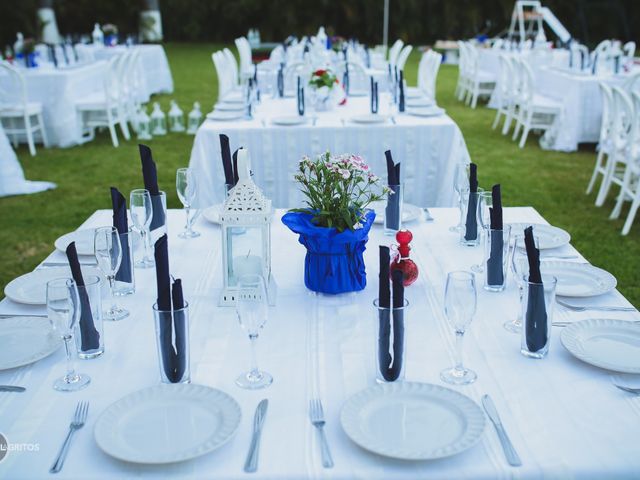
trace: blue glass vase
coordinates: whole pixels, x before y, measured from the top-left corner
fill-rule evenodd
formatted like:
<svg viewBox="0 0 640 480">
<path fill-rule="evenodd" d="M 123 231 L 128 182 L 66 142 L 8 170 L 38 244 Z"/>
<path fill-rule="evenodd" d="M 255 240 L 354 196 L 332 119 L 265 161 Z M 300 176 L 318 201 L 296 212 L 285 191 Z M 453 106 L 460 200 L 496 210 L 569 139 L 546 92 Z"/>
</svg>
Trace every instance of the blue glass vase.
<svg viewBox="0 0 640 480">
<path fill-rule="evenodd" d="M 376 213 L 369 209 L 365 215 L 365 221 L 361 228 L 339 232 L 335 228 L 325 227 L 320 227 L 312 223 L 313 215 L 307 213 L 289 212 L 282 217 L 282 222 L 291 230 L 299 235 L 299 241 L 308 250 L 305 257 L 304 274 L 305 287 L 313 291 L 328 294 L 338 294 L 363 290 L 366 285 L 366 274 L 363 256 L 368 238 L 368 233 L 373 223 Z"/>
</svg>

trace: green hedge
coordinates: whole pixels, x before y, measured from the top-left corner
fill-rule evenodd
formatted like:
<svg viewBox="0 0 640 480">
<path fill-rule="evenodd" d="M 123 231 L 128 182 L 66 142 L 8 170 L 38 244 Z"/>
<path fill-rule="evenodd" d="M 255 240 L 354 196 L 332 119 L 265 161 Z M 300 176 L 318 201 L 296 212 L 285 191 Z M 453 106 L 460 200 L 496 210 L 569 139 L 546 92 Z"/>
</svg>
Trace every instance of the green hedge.
<svg viewBox="0 0 640 480">
<path fill-rule="evenodd" d="M 358 38 L 369 43 L 381 43 L 383 0 L 160 0 L 165 38 L 174 41 L 228 41 L 239 35 L 245 34 L 248 28 L 260 28 L 263 41 L 278 41 L 293 33 L 299 35 L 314 33 L 321 24 L 327 25 L 329 32 Z M 514 0 L 391 0 L 390 39 L 400 38 L 415 44 L 428 44 L 439 38 L 466 38 L 481 32 L 495 34 L 508 27 Z M 637 37 L 637 28 L 630 28 L 640 23 L 640 0 L 547 0 L 542 3 L 550 7 L 574 36 L 592 44 L 603 38 L 617 37 L 625 40 Z M 121 0 L 55 0 L 55 8 L 61 33 L 90 33 L 94 22 L 117 24 L 123 34 L 137 31 L 138 12 L 142 2 Z M 1 0 L 0 5 L 0 45 L 13 43 L 16 31 L 20 30 L 32 37 L 38 30 L 35 19 L 37 0 Z M 587 6 L 585 17 L 579 15 L 579 5 Z"/>
</svg>

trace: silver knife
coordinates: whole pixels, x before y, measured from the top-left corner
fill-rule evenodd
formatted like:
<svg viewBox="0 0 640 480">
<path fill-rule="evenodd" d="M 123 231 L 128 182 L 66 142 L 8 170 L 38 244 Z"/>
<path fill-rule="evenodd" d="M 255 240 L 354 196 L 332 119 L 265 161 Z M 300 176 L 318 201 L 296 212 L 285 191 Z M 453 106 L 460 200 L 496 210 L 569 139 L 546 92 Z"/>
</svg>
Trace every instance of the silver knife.
<svg viewBox="0 0 640 480">
<path fill-rule="evenodd" d="M 511 466 L 521 466 L 522 464 L 521 460 L 510 440 L 503 426 L 495 406 L 489 395 L 485 394 L 482 398 L 482 404 L 486 412 L 495 428 L 501 443 L 506 459 Z"/>
<path fill-rule="evenodd" d="M 248 454 L 244 466 L 244 471 L 249 473 L 257 471 L 258 457 L 261 433 L 268 407 L 268 399 L 263 399 L 256 408 L 253 425 L 253 434 Z"/>
<path fill-rule="evenodd" d="M 23 392 L 27 389 L 24 387 L 18 386 L 4 385 L 0 385 L 0 392 Z"/>
</svg>

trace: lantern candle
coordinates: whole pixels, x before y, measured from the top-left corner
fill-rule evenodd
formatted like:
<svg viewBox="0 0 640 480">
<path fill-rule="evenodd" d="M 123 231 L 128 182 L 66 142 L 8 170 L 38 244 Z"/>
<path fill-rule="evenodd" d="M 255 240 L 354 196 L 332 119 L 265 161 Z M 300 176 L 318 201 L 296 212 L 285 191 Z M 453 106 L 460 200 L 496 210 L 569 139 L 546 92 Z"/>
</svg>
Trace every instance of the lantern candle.
<svg viewBox="0 0 640 480">
<path fill-rule="evenodd" d="M 238 279 L 242 276 L 247 275 L 262 275 L 262 261 L 261 257 L 255 255 L 251 255 L 247 254 L 249 255 L 234 257 L 233 260 L 233 268 L 236 279 Z"/>
</svg>

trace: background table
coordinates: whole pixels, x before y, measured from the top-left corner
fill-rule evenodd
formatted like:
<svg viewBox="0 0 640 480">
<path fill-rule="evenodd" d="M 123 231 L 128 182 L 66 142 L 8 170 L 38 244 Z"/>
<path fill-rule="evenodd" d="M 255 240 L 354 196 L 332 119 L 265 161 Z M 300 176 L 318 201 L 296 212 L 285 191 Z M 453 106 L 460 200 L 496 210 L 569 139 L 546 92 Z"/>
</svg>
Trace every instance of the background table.
<svg viewBox="0 0 640 480">
<path fill-rule="evenodd" d="M 229 136 L 232 151 L 241 146 L 248 148 L 256 183 L 263 189 L 276 207 L 300 206 L 301 196 L 293 177 L 297 170 L 299 161 L 304 155 L 313 156 L 329 150 L 333 153 L 358 153 L 369 163 L 373 172 L 382 177 L 386 177 L 385 151 L 391 149 L 395 161 L 401 161 L 404 186 L 404 201 L 423 206 L 452 206 L 455 202 L 452 186 L 456 162 L 469 162 L 469 156 L 461 132 L 453 120 L 445 115 L 428 118 L 417 117 L 395 113 L 395 125 L 389 120 L 383 124 L 358 124 L 348 120 L 353 116 L 369 113 L 369 97 L 349 97 L 346 107 L 338 107 L 333 111 L 318 113 L 318 121 L 314 126 L 309 118 L 305 125 L 287 127 L 271 124 L 273 117 L 297 114 L 295 99 L 264 99 L 251 121 L 240 120 L 224 122 L 206 120 L 197 132 L 189 165 L 198 171 L 199 184 L 198 201 L 202 207 L 222 202 L 224 198 L 224 176 L 221 162 L 219 134 L 223 133 Z M 388 107 L 388 95 L 380 95 L 380 113 L 384 114 Z"/>
<path fill-rule="evenodd" d="M 273 385 L 264 391 L 245 391 L 234 386 L 234 378 L 249 366 L 249 341 L 242 332 L 233 309 L 216 307 L 221 283 L 220 228 L 201 219 L 195 226 L 203 236 L 188 241 L 176 237 L 183 225 L 183 212 L 169 211 L 169 256 L 173 275 L 183 279 L 186 300 L 190 303 L 192 382 L 216 387 L 232 395 L 242 406 L 242 421 L 237 435 L 221 449 L 189 462 L 155 467 L 119 462 L 100 451 L 92 437 L 96 420 L 106 407 L 125 395 L 160 382 L 151 307 L 156 295 L 154 269 L 135 270 L 137 293 L 120 301 L 132 314 L 124 321 L 105 324 L 106 353 L 99 359 L 79 362 L 79 369 L 93 378 L 85 391 L 71 394 L 55 392 L 50 384 L 65 371 L 63 350 L 31 366 L 0 372 L 0 384 L 20 384 L 28 387 L 24 394 L 0 394 L 0 424 L 3 434 L 13 443 L 39 443 L 39 452 L 10 453 L 0 464 L 0 477 L 19 480 L 44 477 L 63 440 L 77 400 L 91 401 L 87 426 L 77 433 L 60 478 L 248 478 L 242 469 L 251 434 L 253 411 L 263 397 L 271 401 L 263 432 L 258 473 L 251 478 L 365 478 L 370 479 L 415 478 L 634 478 L 640 470 L 640 444 L 636 439 L 640 418 L 640 399 L 612 387 L 609 373 L 576 360 L 559 344 L 560 328 L 553 327 L 549 357 L 541 361 L 528 359 L 519 354 L 520 337 L 504 330 L 501 324 L 516 315 L 518 293 L 511 277 L 503 293 L 489 293 L 479 288 L 478 312 L 465 339 L 465 364 L 479 373 L 476 384 L 454 388 L 479 402 L 482 394 L 490 393 L 524 465 L 516 469 L 507 465 L 494 429 L 488 424 L 479 444 L 458 456 L 429 462 L 405 462 L 382 458 L 362 450 L 349 440 L 338 423 L 342 402 L 361 389 L 374 385 L 375 320 L 372 303 L 377 291 L 377 245 L 390 243 L 379 225 L 373 228 L 365 255 L 369 284 L 363 292 L 339 297 L 315 296 L 302 287 L 304 249 L 276 217 L 273 224 L 273 272 L 279 287 L 277 302 L 258 341 L 258 363 L 275 377 Z M 406 380 L 440 384 L 439 371 L 453 365 L 454 335 L 443 314 L 443 288 L 446 271 L 465 269 L 480 259 L 481 249 L 459 246 L 456 235 L 447 230 L 458 220 L 456 209 L 432 209 L 435 222 L 408 224 L 414 235 L 412 255 L 421 269 L 418 281 L 406 291 L 411 305 L 406 322 Z M 336 464 L 333 470 L 322 469 L 317 434 L 307 418 L 308 400 L 320 392 L 327 417 L 326 431 Z M 543 218 L 530 208 L 506 208 L 504 221 L 543 222 Z M 110 225 L 111 212 L 99 210 L 83 226 Z M 603 304 L 629 304 L 615 291 L 595 300 Z M 21 307 L 5 299 L 0 305 L 0 313 L 45 309 Z M 590 313 L 569 313 L 556 309 L 555 320 L 588 319 Z M 639 320 L 639 313 L 610 312 L 607 317 Z M 562 253 L 575 252 L 567 245 Z M 51 258 L 64 258 L 57 251 Z"/>
</svg>

